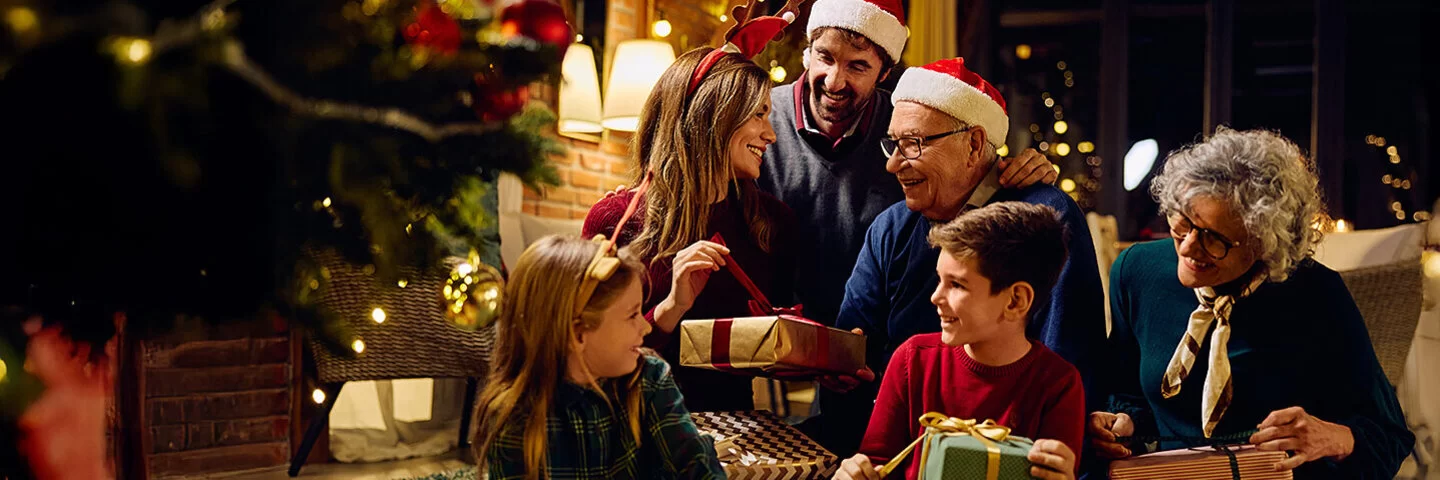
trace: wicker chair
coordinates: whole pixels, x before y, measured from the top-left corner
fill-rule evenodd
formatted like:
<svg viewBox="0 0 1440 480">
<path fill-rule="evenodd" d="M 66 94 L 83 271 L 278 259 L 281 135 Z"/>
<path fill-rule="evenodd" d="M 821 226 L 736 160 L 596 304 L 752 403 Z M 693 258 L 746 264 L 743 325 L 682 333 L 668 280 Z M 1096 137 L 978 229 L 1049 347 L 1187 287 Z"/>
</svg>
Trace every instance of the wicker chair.
<svg viewBox="0 0 1440 480">
<path fill-rule="evenodd" d="M 1423 282 L 1421 266 L 1417 260 L 1410 260 L 1340 272 L 1363 317 L 1377 357 L 1391 385 L 1398 385 L 1413 341 L 1423 304 Z"/>
<path fill-rule="evenodd" d="M 404 273 L 411 279 L 404 289 L 377 284 L 373 276 L 345 261 L 335 252 L 309 252 L 317 264 L 330 270 L 329 285 L 320 302 L 349 322 L 353 330 L 364 342 L 364 353 L 352 359 L 336 357 L 315 342 L 308 342 L 314 355 L 319 379 L 326 396 L 321 410 L 309 426 L 299 449 L 291 461 L 289 476 L 297 476 L 318 437 L 328 422 L 328 418 L 344 383 L 352 381 L 416 378 L 467 378 L 466 392 L 461 421 L 459 442 L 461 449 L 468 448 L 469 429 L 479 383 L 487 374 L 495 336 L 495 324 L 474 332 L 462 330 L 448 323 L 441 306 L 441 285 L 448 272 L 438 270 L 421 274 L 413 270 Z M 371 318 L 371 312 L 377 306 L 386 312 L 385 322 L 376 324 Z"/>
</svg>

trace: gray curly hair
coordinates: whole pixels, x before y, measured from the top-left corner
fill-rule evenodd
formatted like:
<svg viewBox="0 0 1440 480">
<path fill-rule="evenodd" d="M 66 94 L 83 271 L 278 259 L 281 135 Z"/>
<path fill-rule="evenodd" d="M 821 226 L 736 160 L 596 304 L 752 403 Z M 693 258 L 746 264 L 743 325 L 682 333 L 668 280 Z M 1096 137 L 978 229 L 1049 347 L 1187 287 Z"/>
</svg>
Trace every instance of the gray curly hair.
<svg viewBox="0 0 1440 480">
<path fill-rule="evenodd" d="M 1324 214 L 1318 182 L 1311 160 L 1302 153 L 1297 145 L 1277 133 L 1260 129 L 1239 131 L 1221 126 L 1205 141 L 1187 146 L 1170 154 L 1161 171 L 1151 182 L 1150 192 L 1165 213 L 1186 211 L 1191 200 L 1199 196 L 1207 196 L 1227 202 L 1241 217 L 1251 240 L 1258 243 L 1258 260 L 1267 268 L 1270 282 L 1284 282 L 1302 260 L 1311 254 L 1322 235 L 1317 222 Z"/>
</svg>

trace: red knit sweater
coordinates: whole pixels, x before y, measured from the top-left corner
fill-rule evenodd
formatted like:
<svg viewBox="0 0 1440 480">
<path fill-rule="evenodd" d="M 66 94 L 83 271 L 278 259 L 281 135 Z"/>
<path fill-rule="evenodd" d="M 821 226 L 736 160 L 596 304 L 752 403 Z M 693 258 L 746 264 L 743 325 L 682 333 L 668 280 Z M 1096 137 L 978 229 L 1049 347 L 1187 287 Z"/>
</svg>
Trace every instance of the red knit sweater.
<svg viewBox="0 0 1440 480">
<path fill-rule="evenodd" d="M 1078 371 L 1070 364 L 1040 343 L 1032 341 L 1031 351 L 1014 363 L 998 367 L 979 364 L 961 347 L 948 346 L 942 342 L 940 332 L 913 336 L 901 345 L 890 359 L 860 451 L 878 465 L 895 456 L 922 433 L 917 419 L 927 412 L 939 412 L 951 417 L 982 420 L 991 419 L 1012 429 L 1012 434 L 1035 439 L 1047 438 L 1062 441 L 1078 456 L 1082 445 L 1085 418 L 1083 389 Z M 916 447 L 906 469 L 906 479 L 918 478 L 920 446 Z"/>
</svg>

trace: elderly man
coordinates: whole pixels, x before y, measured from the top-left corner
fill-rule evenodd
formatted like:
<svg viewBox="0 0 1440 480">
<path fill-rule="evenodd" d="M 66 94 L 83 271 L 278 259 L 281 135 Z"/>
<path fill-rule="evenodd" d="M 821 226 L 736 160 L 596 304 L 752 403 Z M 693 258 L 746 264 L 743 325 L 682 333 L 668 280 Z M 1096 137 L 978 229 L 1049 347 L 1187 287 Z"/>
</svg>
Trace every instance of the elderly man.
<svg viewBox="0 0 1440 480">
<path fill-rule="evenodd" d="M 967 209 L 999 201 L 1019 201 L 1050 206 L 1060 213 L 1067 228 L 1069 257 L 1048 301 L 1037 310 L 1027 328 L 1027 337 L 1044 343 L 1078 368 L 1087 387 L 1087 404 L 1099 405 L 1090 393 L 1090 357 L 1105 340 L 1104 306 L 1094 251 L 1082 211 L 1068 196 L 1047 183 L 1016 189 L 1001 189 L 996 150 L 1003 143 L 1009 124 L 1002 96 L 993 86 L 964 66 L 963 59 L 955 58 L 908 70 L 902 77 L 892 97 L 894 108 L 883 150 L 889 158 L 885 168 L 897 178 L 905 199 L 882 212 L 870 227 L 846 288 L 836 327 L 862 330 L 868 337 L 868 365 L 881 375 L 894 349 L 914 334 L 940 331 L 940 322 L 930 298 L 939 283 L 935 268 L 940 252 L 926 241 L 932 225 L 950 221 Z M 828 393 L 823 396 L 821 431 L 840 452 L 850 453 L 849 445 L 858 445 L 875 397 L 875 382 L 860 382 L 848 377 L 832 388 L 860 387 L 845 394 Z"/>
<path fill-rule="evenodd" d="M 798 258 L 796 294 L 807 316 L 828 325 L 834 322 L 844 294 L 845 280 L 851 273 L 866 230 L 878 214 L 904 197 L 893 176 L 886 172 L 880 144 L 891 118 L 890 93 L 877 87 L 891 74 L 908 38 L 900 0 L 818 0 L 812 5 L 806 32 L 809 45 L 805 52 L 805 70 L 795 82 L 773 88 L 770 120 L 778 140 L 768 148 L 758 185 L 793 209 L 808 248 Z M 1002 186 L 1054 182 L 1056 175 L 1049 161 L 1031 149 L 1010 160 L 1000 160 Z"/>
</svg>

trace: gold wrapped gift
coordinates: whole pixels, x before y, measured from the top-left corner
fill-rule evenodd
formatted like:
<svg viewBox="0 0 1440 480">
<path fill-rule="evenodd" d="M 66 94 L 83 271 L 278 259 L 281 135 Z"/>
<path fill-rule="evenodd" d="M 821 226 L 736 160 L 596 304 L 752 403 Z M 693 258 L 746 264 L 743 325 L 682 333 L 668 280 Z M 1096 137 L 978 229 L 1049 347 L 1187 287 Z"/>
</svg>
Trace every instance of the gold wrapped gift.
<svg viewBox="0 0 1440 480">
<path fill-rule="evenodd" d="M 950 417 L 937 412 L 928 412 L 918 419 L 920 425 L 925 428 L 924 433 L 880 469 L 880 476 L 886 477 L 906 461 L 917 444 L 921 447 L 919 478 L 923 480 L 928 478 L 994 480 L 1029 479 L 1031 466 L 1027 456 L 1034 442 L 1027 438 L 1010 434 L 1010 429 L 995 423 L 991 420 L 980 421 Z"/>
<path fill-rule="evenodd" d="M 705 320 L 689 320 L 681 322 L 679 328 L 681 365 L 777 378 L 800 379 L 829 374 L 852 375 L 865 367 L 865 336 L 824 326 L 802 317 L 787 315 Z"/>
</svg>

